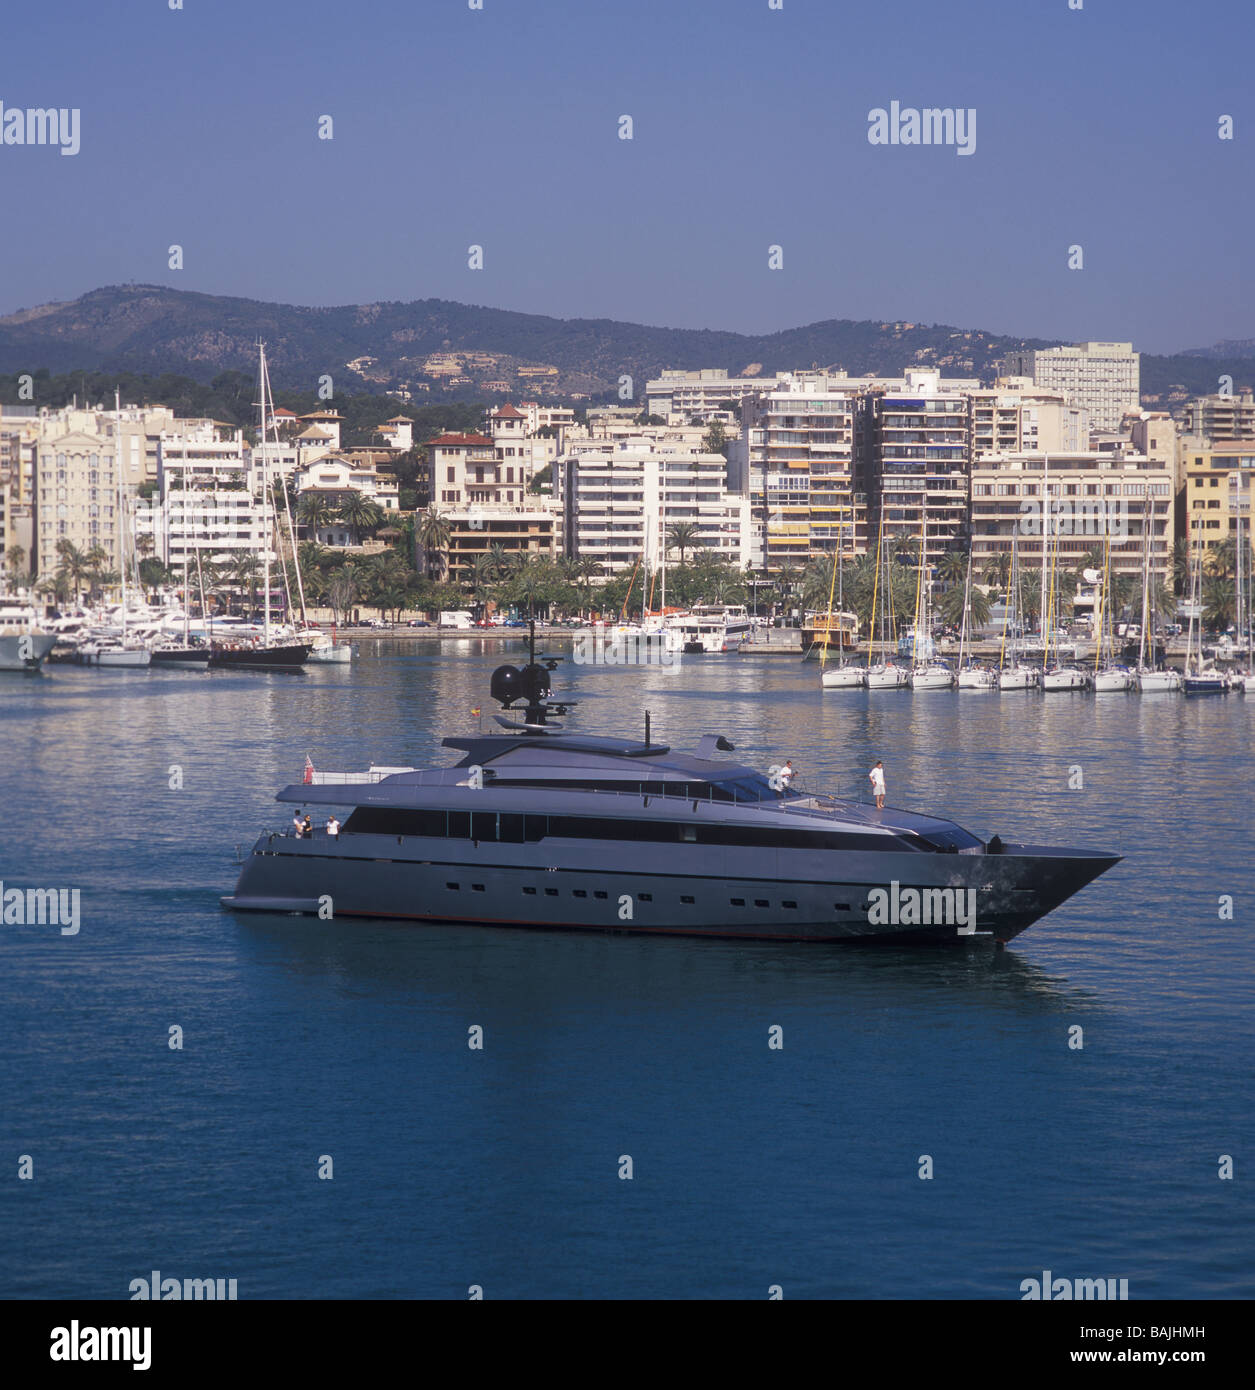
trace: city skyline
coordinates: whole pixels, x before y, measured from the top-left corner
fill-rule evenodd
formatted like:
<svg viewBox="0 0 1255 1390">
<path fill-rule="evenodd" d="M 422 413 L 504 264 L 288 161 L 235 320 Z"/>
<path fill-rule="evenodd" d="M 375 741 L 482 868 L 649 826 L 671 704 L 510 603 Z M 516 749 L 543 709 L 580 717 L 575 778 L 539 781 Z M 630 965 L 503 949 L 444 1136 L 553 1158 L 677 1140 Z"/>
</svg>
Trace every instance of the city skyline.
<svg viewBox="0 0 1255 1390">
<path fill-rule="evenodd" d="M 760 333 L 832 319 L 921 322 L 1063 341 L 1132 340 L 1145 352 L 1170 353 L 1253 336 L 1240 232 L 1252 209 L 1243 53 L 1255 19 L 1215 0 L 1194 7 L 1188 29 L 1165 0 L 1135 6 L 1053 3 L 1026 15 L 980 0 L 941 9 L 909 0 L 888 20 L 804 4 L 691 5 L 679 13 L 651 0 L 604 12 L 559 0 L 522 12 L 505 4 L 404 6 L 384 0 L 358 8 L 352 33 L 326 1 L 257 14 L 233 0 L 209 10 L 156 8 L 109 17 L 82 3 L 23 15 L 15 36 L 23 66 L 0 87 L 5 114 L 53 108 L 76 112 L 74 157 L 4 138 L 0 160 L 40 215 L 40 234 L 13 237 L 0 313 L 73 298 L 101 285 L 136 282 L 299 305 L 364 304 L 431 297 L 562 317 Z M 899 145 L 910 111 L 952 113 L 931 132 L 950 144 Z M 169 269 L 171 246 L 181 247 L 182 269 Z M 1204 193 L 1224 190 L 1219 210 Z"/>
</svg>

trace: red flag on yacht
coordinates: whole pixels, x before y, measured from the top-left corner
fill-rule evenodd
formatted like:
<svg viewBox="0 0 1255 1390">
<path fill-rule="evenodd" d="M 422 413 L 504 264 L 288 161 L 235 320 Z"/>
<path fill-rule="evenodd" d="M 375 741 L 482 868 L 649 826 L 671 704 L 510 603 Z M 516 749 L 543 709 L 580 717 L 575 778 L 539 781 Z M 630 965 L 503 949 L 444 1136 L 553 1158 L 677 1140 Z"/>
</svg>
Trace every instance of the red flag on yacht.
<svg viewBox="0 0 1255 1390">
<path fill-rule="evenodd" d="M 312 784 L 315 770 L 309 754 L 306 755 L 303 779 L 303 784 Z"/>
</svg>

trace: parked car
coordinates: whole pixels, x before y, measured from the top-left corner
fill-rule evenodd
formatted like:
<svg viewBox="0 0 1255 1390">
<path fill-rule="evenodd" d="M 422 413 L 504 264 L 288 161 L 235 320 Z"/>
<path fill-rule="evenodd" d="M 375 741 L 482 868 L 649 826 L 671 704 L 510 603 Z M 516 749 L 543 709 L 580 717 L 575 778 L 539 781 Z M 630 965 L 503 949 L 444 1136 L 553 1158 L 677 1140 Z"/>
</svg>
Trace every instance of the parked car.
<svg viewBox="0 0 1255 1390">
<path fill-rule="evenodd" d="M 413 619 L 408 621 L 407 626 L 414 628 L 427 628 L 432 625 L 427 620 Z"/>
</svg>

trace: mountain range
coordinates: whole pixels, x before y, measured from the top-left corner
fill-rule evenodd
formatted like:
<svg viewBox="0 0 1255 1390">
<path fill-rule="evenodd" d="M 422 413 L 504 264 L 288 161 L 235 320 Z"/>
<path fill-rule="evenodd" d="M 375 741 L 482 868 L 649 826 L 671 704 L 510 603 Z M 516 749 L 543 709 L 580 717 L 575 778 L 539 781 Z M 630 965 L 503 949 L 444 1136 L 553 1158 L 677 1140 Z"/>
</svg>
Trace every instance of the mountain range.
<svg viewBox="0 0 1255 1390">
<path fill-rule="evenodd" d="M 266 341 L 273 379 L 278 386 L 311 389 L 328 374 L 336 392 L 409 390 L 417 401 L 476 397 L 617 400 L 621 377 L 632 377 L 632 397 L 642 398 L 645 382 L 665 368 L 725 368 L 733 375 L 770 375 L 780 370 L 816 367 L 842 368 L 852 374 L 898 374 L 907 366 L 937 366 L 946 375 L 992 379 L 998 358 L 1010 348 L 1054 346 L 1055 340 L 1017 338 L 945 325 L 831 319 L 767 335 L 657 327 L 608 320 L 563 319 L 433 299 L 320 308 L 275 304 L 151 285 L 130 284 L 96 289 L 72 301 L 46 304 L 0 317 L 0 373 L 62 372 L 94 369 L 183 374 L 205 382 L 227 369 L 253 370 L 258 338 Z M 1255 340 L 1232 340 L 1170 356 L 1142 355 L 1143 402 L 1163 409 L 1194 395 L 1216 390 L 1219 376 L 1228 373 L 1240 387 L 1255 379 Z"/>
</svg>

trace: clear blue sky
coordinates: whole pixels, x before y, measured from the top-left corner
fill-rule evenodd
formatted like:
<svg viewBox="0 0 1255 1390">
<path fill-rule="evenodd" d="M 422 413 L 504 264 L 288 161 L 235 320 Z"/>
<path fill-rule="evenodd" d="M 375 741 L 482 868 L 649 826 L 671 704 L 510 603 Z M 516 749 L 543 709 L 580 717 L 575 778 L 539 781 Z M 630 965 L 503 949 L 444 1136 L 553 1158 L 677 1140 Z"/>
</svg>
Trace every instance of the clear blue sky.
<svg viewBox="0 0 1255 1390">
<path fill-rule="evenodd" d="M 439 297 L 565 317 L 609 317 L 669 326 L 765 332 L 832 317 L 941 322 L 1038 337 L 1126 339 L 1161 353 L 1255 333 L 1251 234 L 1255 226 L 1255 5 L 1246 0 L 1086 0 L 1078 13 L 1064 0 L 787 0 L 777 12 L 764 0 L 484 0 L 481 12 L 458 0 L 192 0 L 175 13 L 161 0 L 66 0 L 9 7 L 0 82 L 5 107 L 80 107 L 82 151 L 71 159 L 46 148 L 0 145 L 4 216 L 0 312 L 131 280 L 308 305 Z M 976 109 L 976 152 L 869 145 L 868 112 L 891 103 Z M 166 247 L 184 246 L 185 269 L 167 269 Z M 470 243 L 484 246 L 484 270 L 466 268 Z M 1235 140 L 1217 139 L 1219 115 L 1234 116 Z M 1084 270 L 1066 269 L 1067 247 L 1084 247 Z M 334 140 L 316 138 L 320 115 L 334 117 Z M 770 244 L 784 247 L 784 269 L 767 269 Z M 633 116 L 634 140 L 616 138 L 621 114 Z"/>
</svg>

